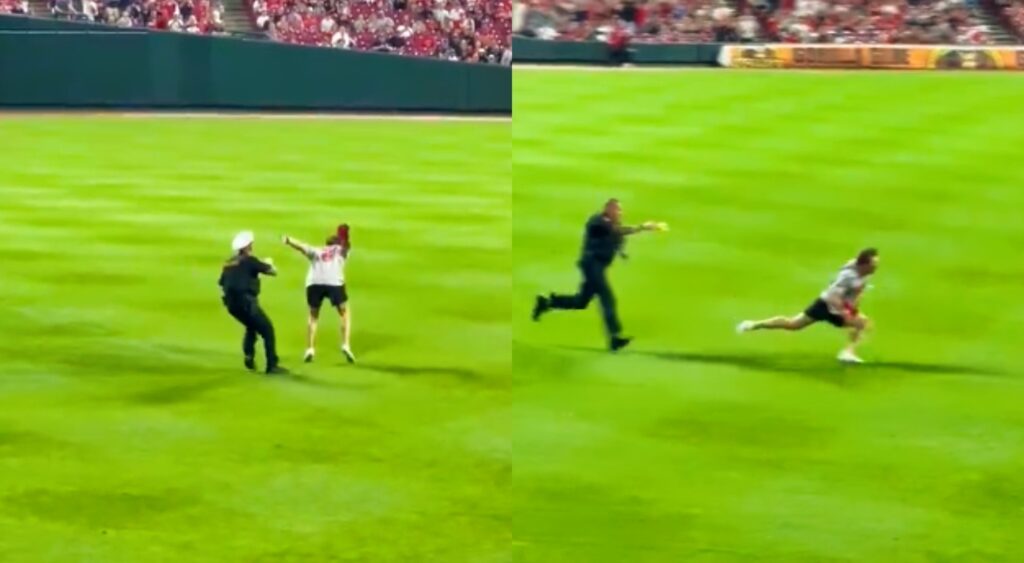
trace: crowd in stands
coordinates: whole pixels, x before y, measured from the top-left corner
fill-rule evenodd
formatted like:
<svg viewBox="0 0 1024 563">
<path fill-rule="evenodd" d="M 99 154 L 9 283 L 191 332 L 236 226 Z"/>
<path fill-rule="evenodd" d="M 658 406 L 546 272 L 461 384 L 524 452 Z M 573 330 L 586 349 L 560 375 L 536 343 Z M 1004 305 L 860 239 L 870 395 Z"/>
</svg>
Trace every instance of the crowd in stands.
<svg viewBox="0 0 1024 563">
<path fill-rule="evenodd" d="M 995 0 L 995 8 L 1006 25 L 1015 33 L 1019 40 L 1024 41 L 1024 0 Z"/>
<path fill-rule="evenodd" d="M 715 42 L 748 42 L 765 40 L 799 43 L 904 43 L 927 44 L 939 43 L 982 44 L 989 42 L 989 30 L 980 17 L 977 7 L 962 0 L 736 0 L 731 2 L 726 0 L 525 0 L 514 8 L 515 33 L 546 39 L 606 41 L 619 27 L 629 33 L 632 43 Z M 1024 32 L 1024 0 L 995 0 L 1004 2 L 1006 18 Z"/>
<path fill-rule="evenodd" d="M 618 27 L 627 30 L 633 43 L 731 42 L 756 40 L 759 34 L 760 23 L 750 9 L 736 9 L 733 4 L 725 0 L 659 0 L 648 2 L 592 0 L 529 0 L 515 7 L 514 17 L 516 33 L 546 39 L 583 40 L 606 40 Z"/>
<path fill-rule="evenodd" d="M 474 62 L 511 64 L 511 0 L 252 0 L 252 10 L 257 26 L 276 40 L 294 43 L 373 51 Z"/>
<path fill-rule="evenodd" d="M 175 0 L 111 0 L 104 2 L 93 0 L 50 0 L 51 13 L 58 18 L 101 23 L 123 27 L 142 27 L 191 33 L 218 33 L 224 31 L 222 16 L 224 8 L 219 0 Z"/>
<path fill-rule="evenodd" d="M 0 14 L 30 15 L 31 13 L 30 7 L 27 0 L 0 0 Z"/>
<path fill-rule="evenodd" d="M 254 23 L 272 39 L 285 42 L 368 51 L 376 51 L 468 62 L 511 64 L 512 0 L 227 0 L 246 3 L 250 2 Z M 50 12 L 54 18 L 101 23 L 125 27 L 140 27 L 192 33 L 224 33 L 222 0 L 49 0 Z M 0 13 L 30 14 L 29 0 L 0 0 Z"/>
<path fill-rule="evenodd" d="M 784 0 L 777 6 L 771 5 L 771 0 L 754 0 L 762 3 L 755 5 L 755 9 L 762 14 L 766 35 L 769 39 L 787 42 L 808 43 L 939 44 L 984 44 L 989 42 L 988 29 L 979 16 L 974 7 L 961 0 Z"/>
</svg>

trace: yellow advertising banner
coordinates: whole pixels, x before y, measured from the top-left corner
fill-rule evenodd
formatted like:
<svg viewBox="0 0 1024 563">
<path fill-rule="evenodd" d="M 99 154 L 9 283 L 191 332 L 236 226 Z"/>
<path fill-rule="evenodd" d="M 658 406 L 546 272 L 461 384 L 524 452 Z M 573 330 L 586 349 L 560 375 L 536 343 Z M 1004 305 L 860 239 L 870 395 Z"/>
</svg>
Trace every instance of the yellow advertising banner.
<svg viewBox="0 0 1024 563">
<path fill-rule="evenodd" d="M 765 45 L 724 45 L 719 54 L 719 62 L 722 66 L 738 68 L 803 68 L 854 69 L 861 68 L 919 70 L 935 69 L 1024 70 L 1024 47 L 995 47 L 888 45 L 830 45 L 769 44 Z"/>
</svg>

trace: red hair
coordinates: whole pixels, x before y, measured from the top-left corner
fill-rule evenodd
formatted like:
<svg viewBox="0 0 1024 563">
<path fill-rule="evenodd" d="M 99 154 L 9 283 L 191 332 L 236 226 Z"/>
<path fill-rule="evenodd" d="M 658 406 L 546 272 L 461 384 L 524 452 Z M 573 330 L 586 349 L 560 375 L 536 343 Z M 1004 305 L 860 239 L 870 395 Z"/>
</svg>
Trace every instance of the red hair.
<svg viewBox="0 0 1024 563">
<path fill-rule="evenodd" d="M 350 227 L 346 222 L 337 227 L 337 236 L 338 242 L 343 248 L 346 256 L 351 246 L 350 241 Z"/>
</svg>

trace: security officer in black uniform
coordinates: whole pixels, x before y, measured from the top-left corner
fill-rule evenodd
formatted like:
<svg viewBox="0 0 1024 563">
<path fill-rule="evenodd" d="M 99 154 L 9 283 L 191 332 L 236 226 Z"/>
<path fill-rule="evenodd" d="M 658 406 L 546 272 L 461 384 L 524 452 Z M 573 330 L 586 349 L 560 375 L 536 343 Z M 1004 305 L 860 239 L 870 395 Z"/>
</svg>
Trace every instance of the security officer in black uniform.
<svg viewBox="0 0 1024 563">
<path fill-rule="evenodd" d="M 533 312 L 533 319 L 538 322 L 543 314 L 553 309 L 581 310 L 586 308 L 596 295 L 601 305 L 605 327 L 609 338 L 609 349 L 616 351 L 628 345 L 631 339 L 621 336 L 622 328 L 617 315 L 615 299 L 607 279 L 607 269 L 618 255 L 626 258 L 623 249 L 626 236 L 645 231 L 656 230 L 656 223 L 648 222 L 640 226 L 630 227 L 621 225 L 621 207 L 617 199 L 611 199 L 605 205 L 603 211 L 591 217 L 586 224 L 582 252 L 578 264 L 583 280 L 576 295 L 563 295 L 537 296 Z"/>
<path fill-rule="evenodd" d="M 266 374 L 282 374 L 288 371 L 279 366 L 273 325 L 258 303 L 258 297 L 260 290 L 260 274 L 273 276 L 277 274 L 271 260 L 262 261 L 252 255 L 254 238 L 253 232 L 246 231 L 238 234 L 232 242 L 233 256 L 224 264 L 219 282 L 223 292 L 223 302 L 229 313 L 246 328 L 243 340 L 244 365 L 251 370 L 255 370 L 255 346 L 257 335 L 263 338 L 266 357 Z"/>
</svg>

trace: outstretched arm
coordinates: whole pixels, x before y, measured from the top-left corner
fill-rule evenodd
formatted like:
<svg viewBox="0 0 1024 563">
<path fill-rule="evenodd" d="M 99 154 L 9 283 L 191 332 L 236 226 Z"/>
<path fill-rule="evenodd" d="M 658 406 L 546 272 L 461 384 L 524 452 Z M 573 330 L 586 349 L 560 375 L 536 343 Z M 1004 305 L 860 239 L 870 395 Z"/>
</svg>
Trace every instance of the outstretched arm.
<svg viewBox="0 0 1024 563">
<path fill-rule="evenodd" d="M 309 257 L 313 252 L 310 246 L 301 241 L 292 238 L 287 236 L 283 236 L 282 240 L 286 245 L 292 248 L 301 253 L 305 256 Z"/>
<path fill-rule="evenodd" d="M 627 236 L 643 232 L 658 230 L 659 224 L 652 221 L 647 221 L 642 224 L 635 226 L 624 226 L 620 227 L 620 233 Z"/>
</svg>

